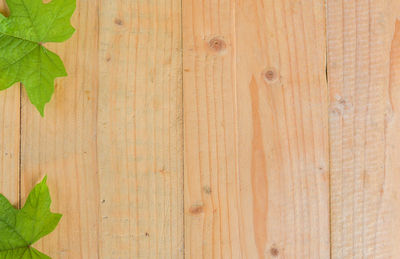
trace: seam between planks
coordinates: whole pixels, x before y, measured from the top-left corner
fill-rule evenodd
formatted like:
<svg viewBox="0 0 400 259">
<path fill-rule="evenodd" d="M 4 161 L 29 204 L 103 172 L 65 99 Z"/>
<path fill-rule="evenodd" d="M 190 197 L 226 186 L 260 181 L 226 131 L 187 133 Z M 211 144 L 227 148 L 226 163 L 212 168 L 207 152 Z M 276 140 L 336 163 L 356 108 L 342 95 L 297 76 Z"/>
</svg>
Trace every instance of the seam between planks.
<svg viewBox="0 0 400 259">
<path fill-rule="evenodd" d="M 183 1 L 185 0 L 180 0 L 180 30 L 181 28 L 180 36 L 181 40 L 180 44 L 181 68 L 180 82 L 182 90 L 181 91 L 181 104 L 182 109 L 181 114 L 181 133 L 182 139 L 181 143 L 182 157 L 181 156 L 182 162 L 182 211 L 182 221 L 183 225 L 182 238 L 182 258 L 185 259 L 186 257 L 186 234 L 185 228 L 186 224 L 185 217 L 185 208 L 186 210 L 185 201 L 185 150 L 185 122 L 184 115 L 185 117 L 184 100 L 185 93 L 184 86 L 184 82 L 183 78 L 184 74 L 184 56 L 183 29 L 184 31 L 183 24 Z"/>
</svg>

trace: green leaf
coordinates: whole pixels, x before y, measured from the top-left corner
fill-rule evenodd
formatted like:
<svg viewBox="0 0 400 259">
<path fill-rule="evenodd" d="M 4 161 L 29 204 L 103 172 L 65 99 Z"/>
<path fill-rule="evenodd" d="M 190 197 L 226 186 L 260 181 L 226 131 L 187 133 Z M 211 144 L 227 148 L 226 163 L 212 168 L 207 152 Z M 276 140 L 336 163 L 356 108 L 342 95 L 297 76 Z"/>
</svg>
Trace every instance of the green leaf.
<svg viewBox="0 0 400 259">
<path fill-rule="evenodd" d="M 43 0 L 6 0 L 10 11 L 10 16 L 7 18 L 0 14 L 0 90 L 4 90 L 17 82 L 21 82 L 25 87 L 27 93 L 30 100 L 36 107 L 43 117 L 45 104 L 49 102 L 54 91 L 54 80 L 58 77 L 62 77 L 67 75 L 64 65 L 59 56 L 44 47 L 42 43 L 51 42 L 61 42 L 66 40 L 71 37 L 74 32 L 74 28 L 70 25 L 70 19 L 76 7 L 76 0 L 53 0 L 49 3 L 43 3 Z"/>
<path fill-rule="evenodd" d="M 49 259 L 49 257 L 36 250 L 31 245 L 54 230 L 58 224 L 62 216 L 61 214 L 50 213 L 50 208 L 51 200 L 48 187 L 46 183 L 47 177 L 45 177 L 42 182 L 36 185 L 29 195 L 23 208 L 20 210 L 15 209 L 5 197 L 0 194 L 0 259 Z"/>
</svg>

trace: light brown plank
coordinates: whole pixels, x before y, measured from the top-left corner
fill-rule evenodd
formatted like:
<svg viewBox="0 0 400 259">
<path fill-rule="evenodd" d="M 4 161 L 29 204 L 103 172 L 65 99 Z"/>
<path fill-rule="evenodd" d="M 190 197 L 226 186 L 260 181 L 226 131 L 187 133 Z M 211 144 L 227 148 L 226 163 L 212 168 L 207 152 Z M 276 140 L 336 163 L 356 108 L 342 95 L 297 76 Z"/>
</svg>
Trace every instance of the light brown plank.
<svg viewBox="0 0 400 259">
<path fill-rule="evenodd" d="M 10 88 L 0 92 L 0 169 L 0 193 L 7 197 L 13 205 L 19 205 L 19 158 L 20 154 L 19 150 L 20 140 L 20 84 L 16 84 Z M 0 0 L 0 12 L 4 15 L 8 16 L 8 9 L 4 0 Z"/>
<path fill-rule="evenodd" d="M 327 100 L 327 85 L 325 73 L 326 40 L 325 33 L 325 0 L 307 1 L 284 0 L 280 1 L 267 0 L 253 1 L 238 0 L 236 25 L 237 45 L 237 63 L 238 156 L 240 187 L 240 223 L 244 258 L 269 258 L 276 256 L 283 258 L 329 258 L 329 174 Z"/>
<path fill-rule="evenodd" d="M 395 28 L 391 27 L 390 31 L 394 31 L 391 44 L 390 57 L 390 64 L 389 87 L 385 97 L 386 101 L 385 120 L 385 145 L 386 149 L 385 166 L 385 182 L 383 188 L 382 199 L 381 220 L 377 228 L 379 234 L 375 242 L 379 246 L 384 246 L 384 249 L 379 248 L 385 252 L 384 256 L 394 258 L 400 254 L 400 248 L 398 245 L 400 242 L 400 156 L 399 148 L 400 144 L 400 56 L 400 21 L 397 17 L 395 24 Z M 400 4 L 393 9 L 400 15 Z M 389 229 L 389 232 L 381 231 L 378 227 L 384 229 Z M 385 218 L 386 214 L 390 217 Z"/>
<path fill-rule="evenodd" d="M 39 248 L 56 258 L 181 258 L 183 254 L 183 201 L 182 128 L 180 2 L 175 0 L 143 1 L 93 1 L 79 0 L 74 22 L 78 30 L 73 39 L 64 45 L 50 46 L 62 55 L 70 75 L 66 78 L 58 80 L 55 97 L 47 108 L 45 119 L 41 119 L 25 97 L 23 105 L 22 167 L 24 197 L 35 182 L 48 173 L 55 209 L 65 215 L 57 231 L 40 243 Z"/>
<path fill-rule="evenodd" d="M 400 2 L 387 0 L 371 1 L 348 1 L 328 0 L 328 18 L 327 23 L 328 45 L 328 64 L 330 105 L 331 187 L 331 202 L 332 258 L 397 258 L 399 254 L 398 243 L 400 239 L 399 222 L 400 211 L 399 194 L 400 183 L 399 172 L 399 140 L 398 135 L 400 127 L 398 116 L 399 78 L 398 74 L 400 53 L 399 49 L 400 43 L 399 22 L 396 23 L 396 16 L 400 15 Z"/>
<path fill-rule="evenodd" d="M 293 1 L 187 1 L 183 5 L 184 43 L 185 171 L 186 254 L 188 258 L 269 258 L 275 256 L 286 258 L 329 258 L 329 204 L 327 87 L 325 75 L 325 14 L 324 1 L 305 2 Z"/>
<path fill-rule="evenodd" d="M 99 1 L 93 0 L 78 0 L 77 9 L 73 19 L 73 25 L 77 30 L 73 37 L 65 43 L 59 44 L 49 44 L 49 48 L 60 54 L 66 66 L 69 77 L 56 80 L 56 90 L 53 99 L 47 106 L 45 112 L 45 118 L 41 118 L 38 112 L 29 102 L 24 91 L 22 102 L 22 155 L 21 159 L 22 179 L 22 196 L 23 202 L 34 184 L 47 174 L 53 202 L 52 209 L 64 215 L 56 231 L 38 243 L 37 248 L 54 258 L 99 258 L 100 244 L 99 240 L 100 230 L 100 204 L 101 204 L 97 163 L 96 137 L 97 117 L 97 95 L 99 83 L 98 76 L 99 72 L 98 59 L 99 48 L 98 21 Z"/>
<path fill-rule="evenodd" d="M 236 125 L 235 52 L 235 4 L 233 0 L 222 0 L 218 1 L 206 0 L 183 0 L 183 51 L 184 87 L 185 163 L 185 250 L 186 258 L 242 258 L 241 244 L 239 238 L 238 181 L 236 167 L 237 159 Z"/>
<path fill-rule="evenodd" d="M 114 1 L 102 0 L 100 11 L 100 81 L 98 103 L 97 141 L 98 147 L 98 171 L 100 179 L 101 214 L 100 251 L 100 258 L 183 258 L 183 163 L 182 136 L 181 29 L 181 0 L 158 0 L 142 1 L 120 0 Z"/>
<path fill-rule="evenodd" d="M 19 205 L 19 163 L 20 125 L 20 88 L 18 83 L 11 88 L 4 91 L 0 92 L 0 133 L 0 193 L 7 197 L 13 205 Z"/>
</svg>

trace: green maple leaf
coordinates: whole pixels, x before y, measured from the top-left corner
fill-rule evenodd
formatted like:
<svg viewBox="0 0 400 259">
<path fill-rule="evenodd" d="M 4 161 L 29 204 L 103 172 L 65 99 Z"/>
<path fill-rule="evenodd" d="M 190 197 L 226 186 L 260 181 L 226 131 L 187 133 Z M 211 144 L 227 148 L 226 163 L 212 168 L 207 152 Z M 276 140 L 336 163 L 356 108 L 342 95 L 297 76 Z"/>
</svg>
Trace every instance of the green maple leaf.
<svg viewBox="0 0 400 259">
<path fill-rule="evenodd" d="M 36 185 L 29 195 L 23 208 L 20 210 L 15 209 L 5 197 L 0 194 L 0 259 L 47 259 L 51 258 L 30 246 L 44 236 L 52 232 L 58 224 L 62 216 L 61 214 L 50 213 L 50 208 L 51 200 L 48 187 L 46 183 L 46 176 L 42 182 Z"/>
<path fill-rule="evenodd" d="M 75 30 L 70 23 L 70 19 L 76 7 L 76 0 L 53 0 L 49 3 L 43 3 L 43 0 L 6 0 L 8 6 L 10 10 L 10 16 L 7 18 L 0 13 L 0 90 L 4 90 L 17 82 L 21 82 L 24 86 L 30 100 L 36 107 L 43 117 L 45 104 L 49 102 L 54 91 L 54 80 L 58 77 L 62 77 L 67 75 L 65 68 L 62 61 L 59 56 L 44 47 L 42 43 L 51 42 L 62 42 L 71 37 Z"/>
</svg>

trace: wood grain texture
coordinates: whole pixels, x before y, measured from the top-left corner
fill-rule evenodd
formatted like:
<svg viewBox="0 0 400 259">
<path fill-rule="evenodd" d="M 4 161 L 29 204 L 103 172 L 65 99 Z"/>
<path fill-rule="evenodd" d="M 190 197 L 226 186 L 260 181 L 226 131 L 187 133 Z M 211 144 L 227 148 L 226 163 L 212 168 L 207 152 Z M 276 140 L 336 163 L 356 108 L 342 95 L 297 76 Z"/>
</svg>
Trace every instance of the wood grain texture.
<svg viewBox="0 0 400 259">
<path fill-rule="evenodd" d="M 101 211 L 100 258 L 183 258 L 183 169 L 182 108 L 181 17 L 180 0 L 162 0 L 140 1 L 122 0 L 114 1 L 102 0 L 100 11 L 100 84 L 98 96 L 98 169 L 100 180 Z"/>
<path fill-rule="evenodd" d="M 380 235 L 376 239 L 377 246 L 382 247 L 385 253 L 386 258 L 390 257 L 394 258 L 400 254 L 400 248 L 398 245 L 400 241 L 400 161 L 400 154 L 399 150 L 400 142 L 400 55 L 400 21 L 397 17 L 394 28 L 389 26 L 390 30 L 394 32 L 391 44 L 390 55 L 390 63 L 389 86 L 385 96 L 386 103 L 385 118 L 385 170 L 384 181 L 381 205 L 381 216 L 378 227 L 388 230 L 388 232 L 383 231 L 379 231 Z M 400 15 L 400 3 L 396 6 L 392 6 L 398 15 Z"/>
<path fill-rule="evenodd" d="M 99 19 L 98 15 L 99 1 L 79 0 L 73 19 L 73 25 L 77 30 L 73 37 L 65 43 L 59 44 L 48 44 L 49 48 L 59 54 L 64 62 L 68 73 L 68 77 L 57 79 L 55 93 L 52 100 L 46 107 L 45 118 L 41 118 L 36 109 L 31 105 L 24 91 L 22 101 L 21 171 L 22 175 L 22 197 L 23 203 L 34 184 L 41 180 L 44 175 L 48 175 L 48 182 L 53 202 L 52 209 L 64 215 L 56 231 L 35 245 L 42 251 L 54 258 L 99 258 L 100 245 L 99 241 L 100 229 L 100 204 L 101 204 L 97 163 L 97 111 L 99 79 Z"/>
<path fill-rule="evenodd" d="M 56 80 L 56 92 L 42 119 L 18 85 L 0 93 L 0 190 L 17 206 L 23 203 L 34 185 L 47 174 L 53 201 L 53 210 L 64 214 L 60 227 L 34 246 L 55 258 L 191 258 L 397 258 L 400 253 L 400 136 L 400 1 L 396 0 L 279 0 L 78 0 L 73 22 L 78 31 L 67 43 L 45 45 L 61 55 L 70 76 Z M 7 10 L 4 1 L 0 0 L 0 10 Z"/>
<path fill-rule="evenodd" d="M 325 75 L 325 14 L 324 1 L 305 2 L 293 1 L 195 1 L 185 0 L 183 4 L 184 84 L 185 158 L 185 228 L 186 238 L 185 251 L 187 258 L 268 258 L 278 256 L 284 258 L 329 258 L 329 204 L 327 87 Z"/>
<path fill-rule="evenodd" d="M 327 85 L 325 73 L 325 55 L 326 51 L 325 38 L 325 1 L 296 1 L 290 0 L 274 1 L 270 0 L 252 1 L 238 0 L 236 24 L 237 50 L 237 68 L 238 154 L 238 162 L 240 185 L 240 221 L 244 258 L 269 258 L 278 256 L 284 258 L 329 258 L 329 174 L 327 100 Z"/>
<path fill-rule="evenodd" d="M 0 132 L 1 130 L 0 139 L 0 193 L 6 196 L 12 204 L 19 205 L 19 174 L 20 138 L 20 119 L 19 121 L 20 113 L 20 85 L 16 84 L 11 88 L 0 93 Z"/>
<path fill-rule="evenodd" d="M 20 136 L 20 84 L 16 84 L 5 91 L 0 92 L 0 193 L 4 195 L 9 199 L 11 203 L 18 206 L 19 204 L 19 160 L 20 152 L 19 153 Z M 8 14 L 8 9 L 4 0 L 0 0 L 0 13 L 7 16 Z"/>
<path fill-rule="evenodd" d="M 400 14 L 399 1 L 346 1 L 328 0 L 328 17 L 327 24 L 328 46 L 328 63 L 330 106 L 329 118 L 330 122 L 331 192 L 331 234 L 332 258 L 397 258 L 399 254 L 398 241 L 400 240 L 399 221 L 400 206 L 399 201 L 399 182 L 398 171 L 399 167 L 398 136 L 399 129 L 398 116 L 399 79 L 398 75 L 399 63 L 400 28 L 396 18 Z"/>
<path fill-rule="evenodd" d="M 56 81 L 56 94 L 46 109 L 46 117 L 42 119 L 24 95 L 22 113 L 22 172 L 23 200 L 34 184 L 47 173 L 54 203 L 54 210 L 65 214 L 57 231 L 38 243 L 37 247 L 54 258 L 183 258 L 183 183 L 181 63 L 180 2 L 175 0 L 141 1 L 97 1 L 79 0 L 73 22 L 78 32 L 65 44 L 50 45 L 64 60 L 70 76 Z"/>
<path fill-rule="evenodd" d="M 235 3 L 231 0 L 211 1 L 183 0 L 183 22 L 184 118 L 185 130 L 184 135 L 185 145 L 185 258 L 239 258 L 243 257 L 239 237 L 238 180 L 237 174 L 236 109 L 235 23 Z"/>
</svg>

